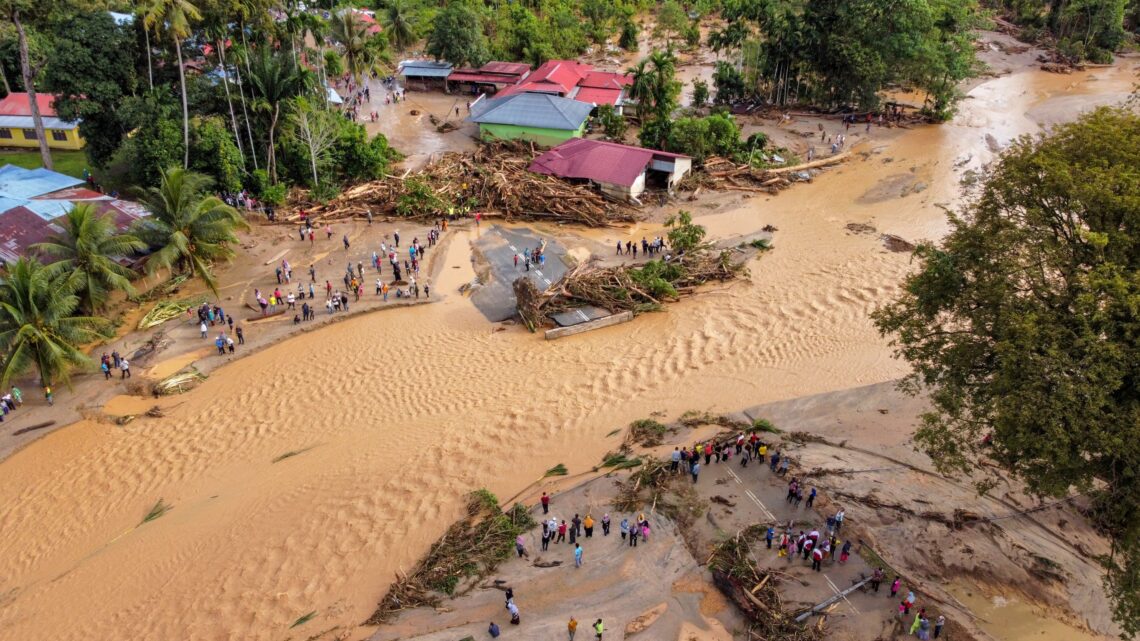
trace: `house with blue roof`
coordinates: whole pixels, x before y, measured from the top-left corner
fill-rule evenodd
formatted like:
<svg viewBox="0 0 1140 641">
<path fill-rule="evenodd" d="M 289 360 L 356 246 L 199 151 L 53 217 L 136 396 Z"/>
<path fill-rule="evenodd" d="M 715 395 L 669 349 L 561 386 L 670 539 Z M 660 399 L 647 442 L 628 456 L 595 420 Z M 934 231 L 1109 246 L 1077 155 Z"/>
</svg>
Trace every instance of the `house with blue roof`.
<svg viewBox="0 0 1140 641">
<path fill-rule="evenodd" d="M 588 117 L 595 105 L 551 94 L 526 92 L 485 100 L 479 100 L 471 106 L 472 113 L 468 120 L 479 124 L 480 135 L 483 139 L 526 140 L 545 146 L 552 146 L 583 135 Z"/>
</svg>

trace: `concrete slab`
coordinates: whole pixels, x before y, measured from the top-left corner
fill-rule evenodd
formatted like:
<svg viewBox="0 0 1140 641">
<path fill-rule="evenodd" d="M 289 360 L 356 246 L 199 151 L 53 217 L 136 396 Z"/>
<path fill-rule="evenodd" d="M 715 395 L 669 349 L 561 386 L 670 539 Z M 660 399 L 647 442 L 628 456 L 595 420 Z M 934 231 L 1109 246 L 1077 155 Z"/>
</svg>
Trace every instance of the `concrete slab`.
<svg viewBox="0 0 1140 641">
<path fill-rule="evenodd" d="M 514 317 L 516 304 L 512 283 L 521 276 L 529 277 L 540 290 L 546 290 L 566 273 L 568 266 L 565 261 L 566 249 L 552 238 L 542 238 L 530 229 L 513 229 L 494 225 L 484 232 L 475 243 L 475 248 L 479 251 L 490 266 L 489 278 L 472 295 L 472 300 L 480 311 L 492 322 L 498 322 Z M 532 265 L 528 271 L 522 258 L 523 252 L 539 247 L 544 239 L 547 243 L 545 265 Z M 517 253 L 520 257 L 516 266 L 514 257 Z"/>
<path fill-rule="evenodd" d="M 594 320 L 610 315 L 609 311 L 598 307 L 586 306 L 555 315 L 551 318 L 561 327 L 567 327 Z"/>
</svg>

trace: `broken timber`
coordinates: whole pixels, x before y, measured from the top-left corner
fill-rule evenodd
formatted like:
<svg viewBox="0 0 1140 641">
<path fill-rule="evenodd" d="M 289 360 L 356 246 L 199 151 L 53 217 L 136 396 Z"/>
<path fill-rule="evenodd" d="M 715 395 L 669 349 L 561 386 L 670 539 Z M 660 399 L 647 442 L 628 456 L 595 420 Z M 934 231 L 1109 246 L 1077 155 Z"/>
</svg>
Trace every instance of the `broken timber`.
<svg viewBox="0 0 1140 641">
<path fill-rule="evenodd" d="M 807 610 L 796 617 L 794 621 L 801 623 L 814 614 L 818 613 L 822 610 L 844 598 L 849 594 L 869 583 L 871 579 L 865 578 L 851 587 L 844 590 Z"/>
</svg>

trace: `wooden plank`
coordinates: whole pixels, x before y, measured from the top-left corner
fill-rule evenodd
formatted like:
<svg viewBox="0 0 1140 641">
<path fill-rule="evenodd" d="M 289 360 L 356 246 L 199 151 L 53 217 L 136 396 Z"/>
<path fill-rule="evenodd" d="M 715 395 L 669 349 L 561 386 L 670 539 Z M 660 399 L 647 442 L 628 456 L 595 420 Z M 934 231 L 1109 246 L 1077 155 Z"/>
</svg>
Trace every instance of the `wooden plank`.
<svg viewBox="0 0 1140 641">
<path fill-rule="evenodd" d="M 568 327 L 563 327 L 547 330 L 545 333 L 545 339 L 551 340 L 623 323 L 627 322 L 633 319 L 633 314 L 630 310 L 620 313 L 585 322 Z"/>
</svg>

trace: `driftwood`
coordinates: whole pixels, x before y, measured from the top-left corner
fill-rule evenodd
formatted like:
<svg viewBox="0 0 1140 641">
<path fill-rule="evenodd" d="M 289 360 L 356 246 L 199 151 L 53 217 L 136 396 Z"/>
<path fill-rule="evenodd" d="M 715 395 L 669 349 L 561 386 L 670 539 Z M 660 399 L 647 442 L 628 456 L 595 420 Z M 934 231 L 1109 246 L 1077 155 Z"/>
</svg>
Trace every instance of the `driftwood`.
<svg viewBox="0 0 1140 641">
<path fill-rule="evenodd" d="M 639 266 L 626 265 L 603 267 L 596 260 L 580 263 L 544 292 L 540 292 L 529 278 L 518 278 L 513 285 L 519 314 L 531 331 L 545 324 L 550 316 L 584 306 L 598 307 L 613 313 L 630 311 L 635 314 L 659 310 L 664 302 L 678 299 L 682 294 L 692 292 L 695 286 L 714 281 L 731 281 L 745 272 L 744 261 L 734 260 L 731 250 L 720 251 L 702 249 L 664 261 L 655 261 Z"/>
<path fill-rule="evenodd" d="M 299 220 L 302 211 L 314 222 L 366 216 L 369 212 L 377 216 L 401 216 L 396 207 L 401 197 L 408 193 L 408 184 L 413 182 L 428 186 L 434 202 L 406 217 L 439 217 L 451 210 L 473 210 L 499 213 L 509 219 L 546 220 L 598 227 L 638 221 L 641 213 L 630 205 L 609 200 L 589 185 L 568 182 L 559 178 L 530 172 L 528 167 L 537 153 L 533 146 L 520 143 L 497 142 L 484 144 L 472 153 L 449 152 L 419 171 L 399 177 L 391 176 L 351 187 L 326 205 L 300 203 L 281 219 L 293 223 Z"/>
</svg>

